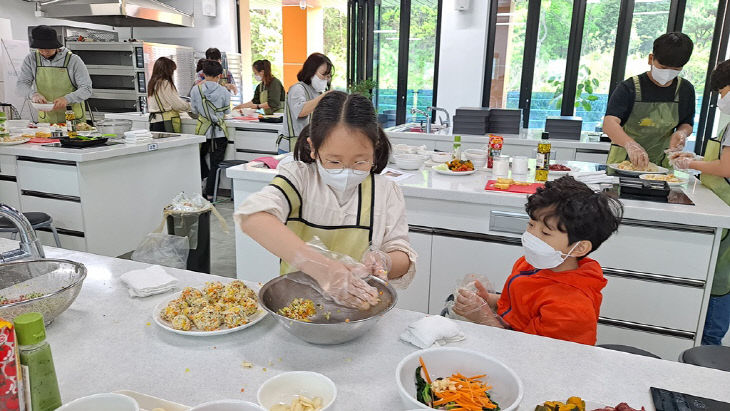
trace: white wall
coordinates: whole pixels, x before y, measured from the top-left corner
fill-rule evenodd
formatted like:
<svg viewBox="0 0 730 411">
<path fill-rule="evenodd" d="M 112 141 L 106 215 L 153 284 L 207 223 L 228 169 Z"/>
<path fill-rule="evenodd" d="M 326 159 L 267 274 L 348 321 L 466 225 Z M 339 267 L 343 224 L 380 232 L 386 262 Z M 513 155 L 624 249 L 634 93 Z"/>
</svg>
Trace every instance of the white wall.
<svg viewBox="0 0 730 411">
<path fill-rule="evenodd" d="M 445 0 L 443 3 L 441 29 L 440 55 L 437 98 L 437 106 L 447 109 L 453 117 L 457 107 L 481 107 L 485 63 L 487 34 L 487 20 L 489 9 L 489 1 L 485 0 L 472 1 L 470 10 L 459 12 L 454 10 L 454 0 Z"/>
<path fill-rule="evenodd" d="M 217 17 L 207 17 L 202 15 L 202 6 L 200 1 L 188 0 L 163 0 L 163 2 L 186 13 L 194 15 L 194 28 L 163 27 L 141 28 L 134 28 L 134 37 L 139 40 L 187 46 L 192 47 L 198 51 L 204 51 L 208 48 L 215 47 L 226 52 L 238 52 L 238 39 L 235 0 L 217 0 Z"/>
</svg>

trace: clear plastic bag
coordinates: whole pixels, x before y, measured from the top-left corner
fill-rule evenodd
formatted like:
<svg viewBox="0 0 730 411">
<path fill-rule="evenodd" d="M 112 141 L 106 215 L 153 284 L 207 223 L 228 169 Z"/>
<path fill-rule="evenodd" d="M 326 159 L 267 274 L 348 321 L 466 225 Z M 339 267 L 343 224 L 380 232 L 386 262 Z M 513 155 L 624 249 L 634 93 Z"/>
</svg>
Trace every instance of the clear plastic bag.
<svg viewBox="0 0 730 411">
<path fill-rule="evenodd" d="M 445 317 L 465 321 L 470 321 L 470 320 L 454 312 L 453 309 L 456 299 L 459 294 L 459 290 L 466 290 L 475 293 L 479 292 L 478 291 L 474 282 L 479 281 L 484 286 L 489 293 L 495 293 L 495 290 L 488 278 L 486 276 L 477 274 L 467 274 L 464 278 L 457 282 L 457 284 L 452 294 L 453 298 L 446 302 L 444 313 Z"/>
<path fill-rule="evenodd" d="M 159 233 L 150 233 L 142 241 L 132 255 L 132 260 L 142 262 L 176 268 L 185 269 L 187 265 L 187 261 L 189 253 L 189 243 L 187 237 L 183 237 Z"/>
<path fill-rule="evenodd" d="M 196 250 L 198 247 L 199 216 L 210 211 L 218 220 L 222 229 L 225 233 L 229 233 L 228 226 L 224 219 L 213 205 L 199 194 L 189 196 L 185 193 L 181 192 L 173 198 L 170 204 L 164 208 L 162 222 L 153 233 L 161 233 L 168 222 L 168 217 L 171 217 L 172 223 L 172 232 L 176 235 L 181 236 L 185 236 L 189 238 L 189 249 Z"/>
</svg>

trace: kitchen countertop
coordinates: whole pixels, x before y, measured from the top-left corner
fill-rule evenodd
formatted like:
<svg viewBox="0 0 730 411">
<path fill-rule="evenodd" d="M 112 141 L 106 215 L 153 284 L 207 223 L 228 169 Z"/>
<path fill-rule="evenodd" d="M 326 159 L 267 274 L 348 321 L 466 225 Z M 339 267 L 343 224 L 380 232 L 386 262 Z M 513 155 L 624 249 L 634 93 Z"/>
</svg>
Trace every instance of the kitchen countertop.
<svg viewBox="0 0 730 411">
<path fill-rule="evenodd" d="M 596 137 L 589 136 L 584 132 L 579 140 L 550 139 L 553 148 L 567 148 L 589 150 L 595 150 L 603 152 L 608 152 L 611 143 L 598 141 Z M 454 134 L 449 127 L 434 133 L 402 132 L 386 130 L 386 134 L 391 138 L 442 141 L 453 141 Z M 504 145 L 536 145 L 541 138 L 541 130 L 523 130 L 522 134 L 496 134 L 505 138 Z M 485 145 L 489 143 L 489 136 L 477 135 L 459 134 L 462 138 L 462 143 L 476 143 Z"/>
<path fill-rule="evenodd" d="M 128 389 L 189 405 L 225 398 L 243 399 L 256 402 L 256 391 L 265 380 L 284 371 L 309 370 L 324 373 L 336 383 L 339 394 L 333 410 L 403 410 L 395 383 L 395 370 L 399 361 L 416 348 L 397 339 L 408 324 L 425 315 L 395 308 L 383 318 L 370 334 L 346 344 L 331 346 L 310 345 L 292 337 L 270 316 L 252 327 L 229 335 L 208 338 L 183 336 L 167 332 L 152 322 L 152 310 L 157 304 L 170 298 L 171 293 L 140 299 L 130 297 L 118 278 L 126 271 L 142 268 L 147 264 L 46 247 L 48 257 L 74 260 L 87 265 L 88 274 L 77 300 L 49 326 L 47 332 L 64 401 L 95 393 Z M 548 400 L 563 400 L 572 395 L 614 406 L 622 401 L 638 408 L 654 409 L 649 391 L 652 386 L 730 402 L 730 373 L 644 357 L 467 323 L 459 322 L 467 340 L 449 346 L 473 349 L 498 358 L 512 368 L 523 380 L 525 393 L 520 409 L 532 411 L 536 404 Z M 182 270 L 168 269 L 184 285 L 197 284 L 217 277 Z M 15 247 L 15 242 L 0 238 L 0 251 Z M 253 369 L 242 368 L 242 361 L 254 363 Z"/>
<path fill-rule="evenodd" d="M 230 119 L 225 122 L 230 127 L 238 127 L 242 128 L 249 127 L 254 127 L 258 129 L 280 131 L 282 127 L 282 123 L 270 123 L 260 122 L 256 120 L 240 120 Z M 131 112 L 129 113 L 106 113 L 104 118 L 113 119 L 117 119 L 130 120 L 136 122 L 149 122 L 148 118 L 149 114 L 136 112 Z M 182 124 L 187 125 L 193 125 L 197 124 L 197 120 L 192 118 L 186 113 L 181 113 Z"/>
<path fill-rule="evenodd" d="M 133 144 L 119 144 L 78 149 L 79 148 L 47 147 L 41 144 L 25 144 L 10 146 L 0 146 L 0 155 L 24 156 L 38 158 L 68 161 L 81 162 L 100 160 L 109 158 L 142 153 L 150 151 L 149 144 L 157 144 L 156 150 L 161 150 L 205 142 L 205 137 L 189 134 L 181 134 L 180 136 L 157 139 L 147 143 Z"/>
<path fill-rule="evenodd" d="M 482 171 L 466 176 L 450 176 L 438 174 L 428 167 L 415 171 L 406 171 L 411 177 L 398 183 L 401 187 L 405 196 L 439 200 L 447 198 L 456 203 L 468 203 L 523 208 L 528 195 L 484 190 L 487 182 L 491 177 L 491 171 Z M 682 189 L 695 204 L 694 206 L 630 200 L 622 200 L 624 207 L 624 218 L 639 220 L 700 226 L 730 228 L 730 207 L 711 191 L 705 187 L 695 177 L 690 177 L 689 181 Z M 275 170 L 262 169 L 242 165 L 226 169 L 227 176 L 236 179 L 247 179 L 255 181 L 269 182 L 273 177 Z"/>
</svg>

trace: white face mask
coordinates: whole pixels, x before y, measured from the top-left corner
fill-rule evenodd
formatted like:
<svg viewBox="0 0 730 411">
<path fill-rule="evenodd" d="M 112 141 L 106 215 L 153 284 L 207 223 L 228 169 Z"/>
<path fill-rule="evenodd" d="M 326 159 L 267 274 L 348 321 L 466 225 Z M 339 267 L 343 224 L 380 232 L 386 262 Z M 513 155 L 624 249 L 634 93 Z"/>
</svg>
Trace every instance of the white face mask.
<svg viewBox="0 0 730 411">
<path fill-rule="evenodd" d="M 652 65 L 651 69 L 651 73 L 654 80 L 658 83 L 664 86 L 671 82 L 679 75 L 681 71 L 677 70 L 667 69 L 660 69 L 653 65 Z"/>
<path fill-rule="evenodd" d="M 559 251 L 554 249 L 547 243 L 527 231 L 522 234 L 522 244 L 526 260 L 529 264 L 538 269 L 552 269 L 562 264 L 578 245 L 578 242 L 571 249 L 568 254 L 563 254 Z"/>
<path fill-rule="evenodd" d="M 321 163 L 317 161 L 318 172 L 323 181 L 337 193 L 345 193 L 357 187 L 368 177 L 369 173 L 364 174 L 362 175 L 354 173 L 353 169 L 347 168 L 338 173 L 334 174 L 327 171 Z"/>
<path fill-rule="evenodd" d="M 311 85 L 315 90 L 316 91 L 320 93 L 324 92 L 327 88 L 329 82 L 325 79 L 320 79 L 316 74 L 312 77 L 311 81 Z"/>
<path fill-rule="evenodd" d="M 730 92 L 725 94 L 725 96 L 720 96 L 718 99 L 717 103 L 717 107 L 722 113 L 726 114 L 730 114 Z"/>
<path fill-rule="evenodd" d="M 257 82 L 261 82 L 262 80 L 262 76 L 256 75 L 254 75 L 254 77 Z"/>
</svg>

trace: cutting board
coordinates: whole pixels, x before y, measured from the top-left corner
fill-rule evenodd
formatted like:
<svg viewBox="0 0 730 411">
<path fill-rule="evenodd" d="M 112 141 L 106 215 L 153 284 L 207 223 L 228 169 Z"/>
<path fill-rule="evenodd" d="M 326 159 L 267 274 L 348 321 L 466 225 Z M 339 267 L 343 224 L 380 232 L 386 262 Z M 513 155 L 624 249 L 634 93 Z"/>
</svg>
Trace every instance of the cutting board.
<svg viewBox="0 0 730 411">
<path fill-rule="evenodd" d="M 61 141 L 59 139 L 47 138 L 31 138 L 28 142 L 28 143 L 35 144 L 42 144 L 57 143 Z"/>
<path fill-rule="evenodd" d="M 249 121 L 257 121 L 260 119 L 256 116 L 250 116 L 242 117 L 238 116 L 240 117 L 233 117 L 232 119 L 236 120 Z"/>
<path fill-rule="evenodd" d="M 505 190 L 493 187 L 497 180 L 489 180 L 484 190 L 493 191 L 508 192 L 526 194 L 534 194 L 538 188 L 545 186 L 543 183 L 533 183 L 529 185 L 511 185 L 509 189 Z"/>
</svg>

